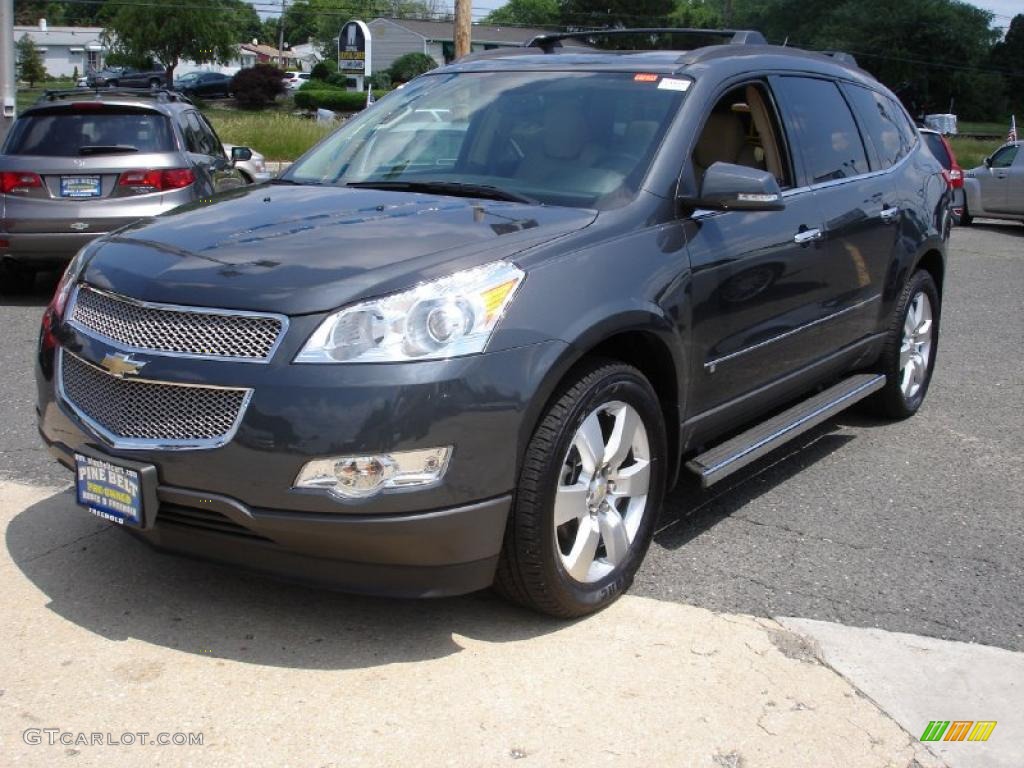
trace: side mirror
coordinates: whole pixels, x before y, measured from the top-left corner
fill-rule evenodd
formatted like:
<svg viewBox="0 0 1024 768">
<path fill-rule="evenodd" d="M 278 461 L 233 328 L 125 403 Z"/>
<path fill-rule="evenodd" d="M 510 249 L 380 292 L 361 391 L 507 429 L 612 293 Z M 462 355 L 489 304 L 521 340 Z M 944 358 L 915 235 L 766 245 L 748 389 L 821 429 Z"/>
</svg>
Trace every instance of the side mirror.
<svg viewBox="0 0 1024 768">
<path fill-rule="evenodd" d="M 714 210 L 771 211 L 783 210 L 785 205 L 781 190 L 776 179 L 771 173 L 750 167 L 721 162 L 715 162 L 706 170 L 700 187 L 700 191 L 696 198 L 681 198 L 681 202 L 692 208 L 702 208 Z"/>
<path fill-rule="evenodd" d="M 231 159 L 232 163 L 242 162 L 250 160 L 252 157 L 252 151 L 249 147 L 237 146 L 233 146 L 231 152 Z"/>
<path fill-rule="evenodd" d="M 992 158 L 990 157 L 985 157 L 984 159 L 984 163 L 986 167 L 991 168 L 992 166 Z"/>
</svg>

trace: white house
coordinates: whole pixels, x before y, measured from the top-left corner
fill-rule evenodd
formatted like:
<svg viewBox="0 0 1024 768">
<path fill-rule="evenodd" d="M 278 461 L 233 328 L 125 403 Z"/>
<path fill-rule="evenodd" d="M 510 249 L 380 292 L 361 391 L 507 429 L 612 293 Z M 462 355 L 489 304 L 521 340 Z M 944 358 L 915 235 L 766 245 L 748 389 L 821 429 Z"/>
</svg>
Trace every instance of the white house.
<svg viewBox="0 0 1024 768">
<path fill-rule="evenodd" d="M 103 65 L 107 50 L 101 40 L 103 29 L 99 27 L 49 27 L 43 19 L 38 25 L 28 26 L 15 25 L 13 29 L 13 38 L 15 43 L 27 35 L 35 44 L 42 56 L 45 68 L 51 77 L 72 77 L 76 68 L 80 75 L 91 69 L 100 69 Z"/>
<path fill-rule="evenodd" d="M 446 21 L 388 18 L 376 18 L 368 23 L 372 38 L 371 66 L 374 73 L 388 69 L 396 58 L 412 52 L 421 52 L 433 57 L 439 66 L 454 60 L 453 22 Z M 546 30 L 481 24 L 472 24 L 472 51 L 522 44 L 537 36 L 545 34 Z"/>
</svg>

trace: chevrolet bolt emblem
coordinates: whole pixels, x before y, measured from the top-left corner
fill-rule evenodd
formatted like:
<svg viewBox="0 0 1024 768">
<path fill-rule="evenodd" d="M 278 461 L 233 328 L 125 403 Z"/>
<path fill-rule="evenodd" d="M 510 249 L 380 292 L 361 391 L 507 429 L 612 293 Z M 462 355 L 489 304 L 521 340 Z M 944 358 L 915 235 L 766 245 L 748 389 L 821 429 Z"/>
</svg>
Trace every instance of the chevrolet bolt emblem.
<svg viewBox="0 0 1024 768">
<path fill-rule="evenodd" d="M 106 355 L 101 362 L 101 365 L 113 375 L 120 378 L 125 376 L 136 375 L 148 363 L 133 359 L 131 355 L 117 353 Z"/>
</svg>

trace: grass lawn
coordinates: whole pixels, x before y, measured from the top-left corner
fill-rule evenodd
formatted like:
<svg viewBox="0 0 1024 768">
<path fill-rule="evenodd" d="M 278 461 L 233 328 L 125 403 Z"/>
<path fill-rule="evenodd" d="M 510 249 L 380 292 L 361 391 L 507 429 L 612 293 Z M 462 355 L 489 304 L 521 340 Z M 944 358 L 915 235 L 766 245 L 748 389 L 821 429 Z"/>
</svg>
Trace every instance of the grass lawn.
<svg viewBox="0 0 1024 768">
<path fill-rule="evenodd" d="M 960 133 L 984 135 L 989 134 L 1005 138 L 1009 131 L 1010 123 L 1009 117 L 1003 122 L 980 122 L 958 121 L 958 129 Z"/>
<path fill-rule="evenodd" d="M 75 88 L 75 83 L 71 79 L 40 82 L 33 88 L 18 88 L 16 94 L 16 105 L 18 112 L 34 104 L 43 93 L 47 90 L 65 90 Z"/>
<path fill-rule="evenodd" d="M 270 110 L 252 112 L 204 107 L 203 111 L 210 120 L 222 141 L 232 144 L 247 146 L 263 154 L 268 160 L 283 161 L 295 160 L 310 147 L 333 130 L 334 126 L 322 124 L 281 111 Z"/>
<path fill-rule="evenodd" d="M 953 136 L 949 138 L 958 162 L 962 168 L 969 169 L 982 165 L 985 157 L 989 155 L 1004 143 L 1005 135 L 999 138 L 987 139 L 978 139 Z"/>
</svg>

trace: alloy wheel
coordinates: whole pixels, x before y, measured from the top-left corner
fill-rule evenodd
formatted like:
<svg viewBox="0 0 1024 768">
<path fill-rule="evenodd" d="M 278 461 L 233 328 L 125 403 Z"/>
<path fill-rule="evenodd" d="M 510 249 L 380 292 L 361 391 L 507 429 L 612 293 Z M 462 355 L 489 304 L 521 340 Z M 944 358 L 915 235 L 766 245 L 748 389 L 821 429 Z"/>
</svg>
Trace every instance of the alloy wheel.
<svg viewBox="0 0 1024 768">
<path fill-rule="evenodd" d="M 903 333 L 900 351 L 900 387 L 904 396 L 908 400 L 916 396 L 927 379 L 932 351 L 933 314 L 930 300 L 924 292 L 918 292 L 908 306 L 903 328 Z"/>
<path fill-rule="evenodd" d="M 605 577 L 625 560 L 636 537 L 647 508 L 647 499 L 650 486 L 651 456 L 647 431 L 638 412 L 630 404 L 615 401 L 601 404 L 587 416 L 576 431 L 562 466 L 554 503 L 554 531 L 556 548 L 565 571 L 578 582 L 593 583 Z"/>
</svg>

